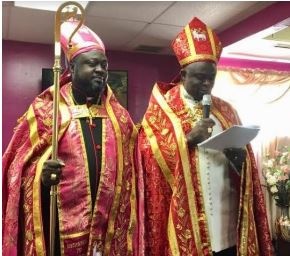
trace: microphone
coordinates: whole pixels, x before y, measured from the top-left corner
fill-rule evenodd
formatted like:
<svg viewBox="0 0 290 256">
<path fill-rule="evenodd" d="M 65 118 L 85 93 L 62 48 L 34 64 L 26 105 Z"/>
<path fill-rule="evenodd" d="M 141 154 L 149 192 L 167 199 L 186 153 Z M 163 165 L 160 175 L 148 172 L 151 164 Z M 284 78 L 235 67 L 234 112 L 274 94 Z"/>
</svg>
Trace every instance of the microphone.
<svg viewBox="0 0 290 256">
<path fill-rule="evenodd" d="M 204 95 L 203 96 L 202 102 L 203 108 L 203 118 L 209 118 L 211 105 L 212 101 L 211 99 L 211 95 L 210 94 L 206 94 Z"/>
</svg>

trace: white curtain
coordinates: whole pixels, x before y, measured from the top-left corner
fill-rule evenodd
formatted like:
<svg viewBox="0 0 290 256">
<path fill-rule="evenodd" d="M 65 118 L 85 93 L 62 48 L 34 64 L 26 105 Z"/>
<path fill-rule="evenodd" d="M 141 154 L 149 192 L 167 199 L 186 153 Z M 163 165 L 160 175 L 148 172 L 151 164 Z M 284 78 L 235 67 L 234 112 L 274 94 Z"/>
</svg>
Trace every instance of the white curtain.
<svg viewBox="0 0 290 256">
<path fill-rule="evenodd" d="M 258 136 L 251 142 L 255 155 L 260 174 L 261 183 L 265 185 L 265 181 L 262 172 L 262 164 L 266 154 L 273 155 L 275 151 L 285 145 L 290 145 L 290 72 L 283 72 L 266 70 L 252 69 L 246 69 L 228 68 L 224 67 L 218 69 L 215 85 L 212 94 L 221 98 L 232 104 L 238 112 L 243 124 L 250 124 L 259 125 L 261 129 Z M 273 200 L 270 196 L 265 186 L 264 187 L 268 217 L 270 226 L 273 234 L 273 226 L 277 213 L 277 209 Z"/>
</svg>

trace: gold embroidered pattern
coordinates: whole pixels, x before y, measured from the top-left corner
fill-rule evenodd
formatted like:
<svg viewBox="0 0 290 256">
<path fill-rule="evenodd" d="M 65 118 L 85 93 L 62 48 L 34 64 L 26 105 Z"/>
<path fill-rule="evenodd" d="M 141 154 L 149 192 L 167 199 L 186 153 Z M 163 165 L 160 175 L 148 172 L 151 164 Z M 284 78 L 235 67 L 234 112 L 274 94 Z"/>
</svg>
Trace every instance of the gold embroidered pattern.
<svg viewBox="0 0 290 256">
<path fill-rule="evenodd" d="M 29 230 L 27 231 L 26 232 L 26 238 L 28 241 L 32 241 L 33 239 L 33 235 L 31 231 Z"/>
<path fill-rule="evenodd" d="M 123 115 L 120 117 L 120 121 L 124 123 L 124 124 L 128 122 L 127 118 Z"/>
<path fill-rule="evenodd" d="M 177 86 L 168 92 L 167 95 L 171 93 L 170 102 L 165 102 L 163 97 L 160 95 L 156 87 L 153 89 L 156 89 L 153 93 L 162 109 L 166 114 L 170 120 L 169 121 L 173 127 L 174 133 L 177 138 L 176 142 L 177 150 L 176 150 L 180 155 L 181 164 L 180 169 L 175 167 L 175 188 L 172 197 L 172 201 L 171 208 L 177 212 L 177 215 L 173 216 L 176 229 L 176 233 L 180 250 L 182 254 L 190 255 L 194 255 L 193 248 L 195 247 L 199 255 L 202 253 L 201 236 L 198 223 L 198 212 L 196 199 L 198 195 L 195 194 L 193 187 L 191 176 L 190 163 L 186 145 L 185 134 L 190 127 L 189 125 L 185 125 L 180 121 L 187 117 L 187 120 L 192 123 L 192 120 L 197 119 L 197 117 L 201 116 L 201 109 L 197 108 L 190 121 L 189 111 L 184 111 L 185 105 L 179 98 L 180 92 L 180 86 Z M 189 237 L 193 238 L 195 246 L 193 246 L 192 241 Z M 180 113 L 184 116 L 177 116 L 176 113 Z M 179 209 L 184 209 L 184 213 Z M 178 231 L 177 226 L 181 228 Z M 177 172 L 177 168 L 181 172 Z"/>
<path fill-rule="evenodd" d="M 49 117 L 43 120 L 43 124 L 48 127 L 51 127 L 52 125 L 52 119 Z"/>
<path fill-rule="evenodd" d="M 130 139 L 133 127 L 128 126 L 127 120 L 124 124 L 125 119 L 128 120 L 126 116 L 127 115 L 124 109 L 117 108 L 113 110 L 113 106 L 108 103 L 110 96 L 108 96 L 106 104 L 107 110 L 113 125 L 117 140 L 118 162 L 117 167 L 118 165 L 116 184 L 116 188 L 110 215 L 107 232 L 105 240 L 104 253 L 106 255 L 132 255 L 132 249 L 129 245 L 132 238 L 132 233 L 130 233 L 130 226 L 131 216 L 133 209 L 131 209 L 131 191 L 126 189 L 127 185 L 126 181 L 132 180 L 133 170 L 132 165 L 124 168 L 125 163 L 124 156 L 128 156 L 130 153 Z M 108 94 L 111 95 L 112 93 L 109 89 Z M 120 121 L 116 118 L 120 116 Z M 130 219 L 127 217 L 130 216 Z"/>
<path fill-rule="evenodd" d="M 72 114 L 72 118 L 75 119 L 83 118 L 87 117 L 91 119 L 96 117 L 105 118 L 107 117 L 107 115 L 104 108 L 94 105 L 88 108 L 87 105 L 73 105 L 75 106 L 70 106 L 70 109 Z"/>
<path fill-rule="evenodd" d="M 25 251 L 25 255 L 29 255 L 29 252 L 34 250 L 34 241 L 33 243 L 34 238 L 33 233 L 32 212 L 32 195 L 33 177 L 28 177 L 29 173 L 27 173 L 27 175 L 24 179 L 23 187 L 24 195 L 24 203 L 23 207 L 24 213 L 24 232 L 26 241 L 24 251 Z"/>
</svg>

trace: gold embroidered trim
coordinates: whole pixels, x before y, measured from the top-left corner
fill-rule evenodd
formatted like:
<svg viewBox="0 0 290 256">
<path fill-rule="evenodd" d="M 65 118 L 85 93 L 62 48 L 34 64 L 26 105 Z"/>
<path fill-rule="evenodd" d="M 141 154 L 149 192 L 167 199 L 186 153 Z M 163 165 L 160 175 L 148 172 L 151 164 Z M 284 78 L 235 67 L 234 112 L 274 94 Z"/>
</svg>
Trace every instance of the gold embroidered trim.
<svg viewBox="0 0 290 256">
<path fill-rule="evenodd" d="M 171 171 L 166 162 L 164 158 L 158 145 L 157 140 L 149 124 L 145 118 L 144 118 L 142 122 L 142 124 L 144 128 L 145 133 L 149 141 L 155 158 L 157 162 L 160 167 L 163 174 L 166 180 L 170 186 L 171 188 L 171 190 L 173 190 L 174 184 L 174 179 L 171 173 Z"/>
<path fill-rule="evenodd" d="M 240 234 L 240 251 L 241 255 L 246 255 L 248 250 L 248 236 L 249 226 L 248 219 L 249 221 L 249 216 L 248 207 L 250 210 L 249 204 L 250 200 L 249 195 L 249 193 L 244 193 L 244 195 L 242 205 L 243 212 L 242 215 L 242 220 Z M 251 189 L 250 178 L 250 168 L 249 170 L 250 163 L 248 159 L 246 161 L 247 165 L 247 169 L 246 167 L 245 172 L 242 172 L 242 174 L 241 178 L 246 179 L 245 190 L 248 191 Z M 243 177 L 245 174 L 246 178 Z"/>
<path fill-rule="evenodd" d="M 199 154 L 198 150 L 195 150 L 195 157 L 197 173 L 198 184 L 195 185 L 198 185 L 198 188 L 202 196 L 203 200 L 201 200 L 202 207 L 203 213 L 203 219 L 206 224 L 205 225 L 205 231 L 207 238 L 208 243 L 203 243 L 203 245 L 208 247 L 209 251 L 209 255 L 212 255 L 212 249 L 209 232 L 209 229 L 207 217 L 205 213 L 205 208 L 204 197 L 202 188 L 201 183 L 201 174 L 200 176 L 201 171 L 199 167 L 200 167 L 199 162 Z"/>
<path fill-rule="evenodd" d="M 175 256 L 179 256 L 180 254 L 178 244 L 176 237 L 176 234 L 174 225 L 172 217 L 172 213 L 170 210 L 169 214 L 168 225 L 167 233 L 169 241 L 170 251 L 171 249 L 171 254 Z"/>
<path fill-rule="evenodd" d="M 159 104 L 170 120 L 172 124 L 177 138 L 177 142 L 179 149 L 182 166 L 183 171 L 186 185 L 190 215 L 194 237 L 196 248 L 199 255 L 202 255 L 202 250 L 201 239 L 199 229 L 196 202 L 195 198 L 196 198 L 192 183 L 190 166 L 186 140 L 183 131 L 182 127 L 175 114 L 164 99 L 158 89 L 156 85 L 153 89 L 153 94 Z"/>
<path fill-rule="evenodd" d="M 38 132 L 37 127 L 37 122 L 35 118 L 34 111 L 32 105 L 31 105 L 27 113 L 27 120 L 29 124 L 29 132 L 30 140 L 33 148 L 36 145 L 39 140 Z"/>
<path fill-rule="evenodd" d="M 33 185 L 33 219 L 34 225 L 35 239 L 36 253 L 38 256 L 43 255 L 45 255 L 45 249 L 44 236 L 42 224 L 41 205 L 41 196 L 40 192 L 41 180 L 41 176 L 42 168 L 44 161 L 46 161 L 49 157 L 51 155 L 52 147 L 50 146 L 42 156 L 39 160 L 39 161 L 36 168 L 36 173 Z"/>
<path fill-rule="evenodd" d="M 127 242 L 128 240 L 127 248 L 129 253 L 133 253 L 133 240 L 132 235 L 133 237 L 133 231 L 136 225 L 137 220 L 136 213 L 137 208 L 136 201 L 136 192 L 135 194 L 136 188 L 136 182 L 134 161 L 133 156 L 134 156 L 134 152 L 135 140 L 137 136 L 137 131 L 135 127 L 133 127 L 133 131 L 130 139 L 129 150 L 131 158 L 132 168 L 132 182 L 130 199 L 131 211 L 130 219 L 127 236 Z"/>
<path fill-rule="evenodd" d="M 45 255 L 45 247 L 43 229 L 42 225 L 41 202 L 40 188 L 41 186 L 41 175 L 43 163 L 48 159 L 51 154 L 52 146 L 49 146 L 44 153 L 40 159 L 36 167 L 35 178 L 33 184 L 33 218 L 35 235 L 36 255 Z M 62 119 L 62 123 L 59 132 L 59 139 L 64 132 L 69 123 L 70 119 L 70 115 L 67 107 L 64 101 L 60 101 L 59 107 Z"/>
<path fill-rule="evenodd" d="M 215 62 L 215 63 L 217 62 L 217 58 L 214 56 L 207 54 L 197 54 L 194 56 L 189 56 L 179 61 L 179 62 L 181 65 L 182 66 L 186 64 L 194 61 L 211 60 Z"/>
<path fill-rule="evenodd" d="M 107 111 L 109 116 L 112 121 L 113 127 L 116 135 L 117 145 L 117 156 L 118 160 L 117 165 L 117 175 L 115 193 L 113 203 L 112 205 L 110 217 L 108 221 L 108 227 L 105 242 L 104 254 L 109 256 L 111 246 L 111 242 L 113 238 L 114 232 L 115 232 L 114 227 L 117 211 L 120 201 L 120 195 L 122 186 L 123 168 L 123 155 L 122 140 L 122 136 L 120 128 L 116 117 L 111 105 L 109 103 L 112 93 L 111 89 L 108 86 L 108 95 L 106 101 L 106 105 Z"/>
<path fill-rule="evenodd" d="M 190 28 L 188 24 L 185 28 L 185 31 L 189 46 L 190 54 L 190 56 L 195 56 L 196 54 L 194 43 L 192 39 L 191 29 Z"/>
<path fill-rule="evenodd" d="M 105 184 L 104 180 L 105 178 L 105 164 L 107 159 L 106 156 L 106 135 L 107 127 L 106 120 L 104 119 L 102 119 L 102 146 L 101 151 L 102 149 L 101 162 L 101 168 L 100 173 L 99 186 L 96 197 L 95 204 L 95 209 L 93 212 L 93 216 L 91 224 L 91 228 L 92 229 L 94 224 L 93 221 L 95 219 L 95 215 L 97 212 L 98 201 L 100 200 L 100 194 L 102 190 L 103 192 L 103 184 Z M 91 230 L 89 239 L 89 249 L 91 248 L 94 236 L 92 234 L 92 230 Z M 98 239 L 101 239 L 99 238 L 101 237 L 97 236 Z M 103 248 L 103 243 L 102 246 Z"/>
<path fill-rule="evenodd" d="M 215 43 L 214 41 L 213 34 L 211 29 L 207 27 L 207 30 L 210 41 L 212 51 L 214 56 L 217 56 L 216 51 Z"/>
<path fill-rule="evenodd" d="M 89 231 L 82 231 L 84 232 L 80 232 L 69 234 L 63 235 L 63 239 L 70 239 L 79 237 L 89 234 Z"/>
</svg>

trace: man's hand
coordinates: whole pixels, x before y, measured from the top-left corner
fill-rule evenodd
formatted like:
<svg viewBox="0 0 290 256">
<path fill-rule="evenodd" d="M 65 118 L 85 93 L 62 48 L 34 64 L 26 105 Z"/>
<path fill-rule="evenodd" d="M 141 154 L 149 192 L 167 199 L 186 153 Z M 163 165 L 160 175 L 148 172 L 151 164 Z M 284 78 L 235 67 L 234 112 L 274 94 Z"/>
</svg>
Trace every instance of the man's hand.
<svg viewBox="0 0 290 256">
<path fill-rule="evenodd" d="M 210 137 L 212 132 L 212 128 L 215 124 L 215 122 L 210 118 L 206 118 L 197 122 L 196 124 L 190 132 L 186 135 L 188 146 L 190 149 L 194 148 L 197 144 L 205 140 Z"/>
<path fill-rule="evenodd" d="M 44 162 L 42 169 L 41 179 L 43 184 L 46 186 L 50 186 L 59 184 L 60 180 L 61 172 L 62 174 L 62 168 L 66 165 L 60 160 L 48 160 Z"/>
<path fill-rule="evenodd" d="M 246 150 L 243 148 L 227 148 L 222 152 L 225 154 L 227 158 L 234 166 L 239 173 L 242 171 L 242 167 L 244 162 L 245 162 L 246 158 Z"/>
</svg>

